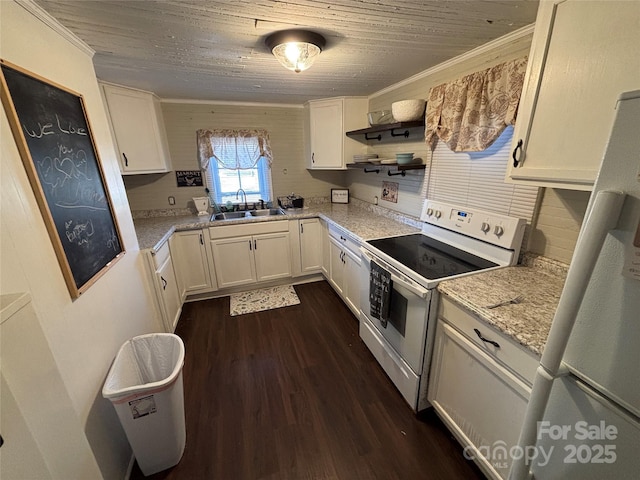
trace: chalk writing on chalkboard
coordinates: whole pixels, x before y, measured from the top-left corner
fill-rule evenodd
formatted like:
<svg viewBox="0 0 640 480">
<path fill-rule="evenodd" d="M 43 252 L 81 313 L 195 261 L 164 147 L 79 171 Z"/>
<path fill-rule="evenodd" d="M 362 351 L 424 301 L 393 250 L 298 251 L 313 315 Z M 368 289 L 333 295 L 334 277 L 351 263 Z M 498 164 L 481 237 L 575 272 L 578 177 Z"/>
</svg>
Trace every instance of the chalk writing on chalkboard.
<svg viewBox="0 0 640 480">
<path fill-rule="evenodd" d="M 2 76 L 0 75 L 2 101 L 26 171 L 46 225 L 66 282 L 72 297 L 77 298 L 115 263 L 124 253 L 118 227 L 86 115 L 82 96 L 0 59 Z"/>
<path fill-rule="evenodd" d="M 203 186 L 203 182 L 202 178 L 201 171 L 197 170 L 182 170 L 176 172 L 177 187 Z"/>
</svg>

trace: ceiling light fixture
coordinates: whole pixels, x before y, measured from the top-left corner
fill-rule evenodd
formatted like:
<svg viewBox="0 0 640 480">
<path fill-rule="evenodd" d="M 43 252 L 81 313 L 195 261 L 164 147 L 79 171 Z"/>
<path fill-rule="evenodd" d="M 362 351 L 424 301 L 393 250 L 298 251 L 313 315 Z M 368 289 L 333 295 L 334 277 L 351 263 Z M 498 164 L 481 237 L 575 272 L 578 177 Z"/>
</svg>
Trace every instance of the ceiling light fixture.
<svg viewBox="0 0 640 480">
<path fill-rule="evenodd" d="M 303 30 L 286 30 L 273 33 L 265 39 L 265 43 L 279 62 L 286 68 L 298 73 L 309 68 L 317 58 L 324 47 L 326 42 L 323 36 L 314 32 Z"/>
</svg>

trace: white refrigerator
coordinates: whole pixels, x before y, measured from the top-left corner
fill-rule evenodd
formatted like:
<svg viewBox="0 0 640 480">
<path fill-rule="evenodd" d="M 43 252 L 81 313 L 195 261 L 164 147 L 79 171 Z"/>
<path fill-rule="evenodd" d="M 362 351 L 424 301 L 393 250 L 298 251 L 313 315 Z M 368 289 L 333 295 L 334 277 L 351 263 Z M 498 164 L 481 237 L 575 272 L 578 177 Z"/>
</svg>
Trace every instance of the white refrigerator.
<svg viewBox="0 0 640 480">
<path fill-rule="evenodd" d="M 535 379 L 518 446 L 510 452 L 514 460 L 510 476 L 514 480 L 533 478 L 540 480 L 640 479 L 640 90 L 622 94 L 616 104 L 615 120 L 570 266 L 567 278 Z"/>
</svg>

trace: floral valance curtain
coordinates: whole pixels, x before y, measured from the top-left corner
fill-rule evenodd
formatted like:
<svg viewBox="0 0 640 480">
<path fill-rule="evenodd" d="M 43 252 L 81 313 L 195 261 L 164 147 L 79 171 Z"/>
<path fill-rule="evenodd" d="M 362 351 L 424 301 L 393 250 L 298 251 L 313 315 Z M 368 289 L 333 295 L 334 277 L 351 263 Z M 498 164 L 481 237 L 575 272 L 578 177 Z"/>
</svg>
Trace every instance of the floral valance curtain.
<svg viewBox="0 0 640 480">
<path fill-rule="evenodd" d="M 271 168 L 272 154 L 269 142 L 269 136 L 266 130 L 240 130 L 221 129 L 217 130 L 197 130 L 197 145 L 200 165 L 203 170 L 207 169 L 212 158 L 223 168 L 237 170 L 254 168 L 257 162 L 264 157 Z"/>
<path fill-rule="evenodd" d="M 432 150 L 435 146 L 438 138 L 445 142 L 453 152 L 473 152 L 485 150 L 497 139 L 506 127 L 515 123 L 518 106 L 522 90 L 527 61 L 527 56 L 516 60 L 497 65 L 493 67 L 432 88 L 427 103 L 425 140 Z"/>
</svg>

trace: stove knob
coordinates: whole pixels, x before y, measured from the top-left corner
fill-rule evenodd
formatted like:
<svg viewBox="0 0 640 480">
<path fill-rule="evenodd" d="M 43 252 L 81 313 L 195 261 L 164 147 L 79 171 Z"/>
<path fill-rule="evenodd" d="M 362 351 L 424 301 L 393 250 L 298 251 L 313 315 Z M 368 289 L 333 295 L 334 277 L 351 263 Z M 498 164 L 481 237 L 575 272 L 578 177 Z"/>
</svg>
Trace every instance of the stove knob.
<svg viewBox="0 0 640 480">
<path fill-rule="evenodd" d="M 499 236 L 498 237 L 504 234 L 504 230 L 502 226 L 498 225 L 496 225 L 494 231 L 495 235 Z"/>
<path fill-rule="evenodd" d="M 428 208 L 427 210 L 427 214 L 428 216 L 432 216 L 433 214 L 433 210 L 432 208 Z"/>
<path fill-rule="evenodd" d="M 438 210 L 435 211 L 435 216 L 437 219 L 441 218 L 442 212 Z"/>
<path fill-rule="evenodd" d="M 481 226 L 481 230 L 486 233 L 489 232 L 490 228 L 490 224 L 486 222 L 483 222 Z"/>
</svg>

